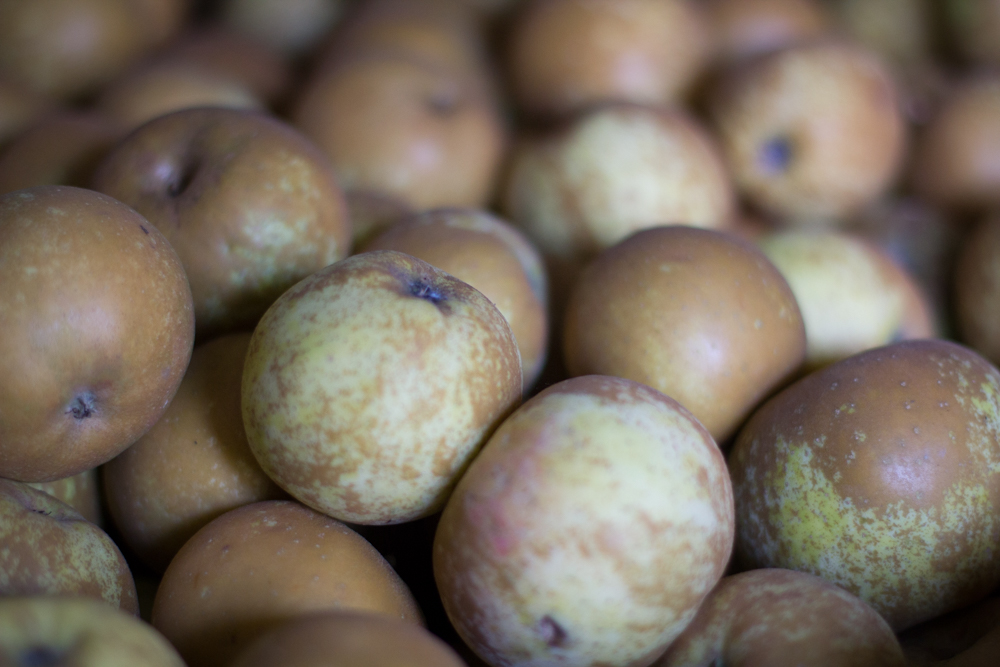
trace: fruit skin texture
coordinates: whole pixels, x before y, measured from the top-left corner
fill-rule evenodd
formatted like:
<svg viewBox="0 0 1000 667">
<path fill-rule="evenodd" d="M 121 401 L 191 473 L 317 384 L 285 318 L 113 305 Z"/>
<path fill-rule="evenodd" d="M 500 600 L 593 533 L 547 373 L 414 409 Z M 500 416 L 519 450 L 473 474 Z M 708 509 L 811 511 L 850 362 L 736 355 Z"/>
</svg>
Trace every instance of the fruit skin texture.
<svg viewBox="0 0 1000 667">
<path fill-rule="evenodd" d="M 730 438 L 763 398 L 790 379 L 802 363 L 806 350 L 806 332 L 794 295 L 780 273 L 755 246 L 733 235 L 681 226 L 645 229 L 606 251 L 589 265 L 575 285 L 567 306 L 564 334 L 566 366 L 572 375 L 601 374 L 623 377 L 649 385 L 685 405 L 720 443 Z"/>
<path fill-rule="evenodd" d="M 87 521 L 73 508 L 42 491 L 12 480 L 0 479 L 0 571 L 0 597 L 19 595 L 68 595 L 94 598 L 134 615 L 139 613 L 135 584 L 125 560 L 117 546 L 103 530 Z"/>
<path fill-rule="evenodd" d="M 86 598 L 14 597 L 0 600 L 0 664 L 7 666 L 36 665 L 61 665 L 77 667 L 185 667 L 181 657 L 166 639 L 145 622 L 101 603 Z"/>
<path fill-rule="evenodd" d="M 249 445 L 265 472 L 296 499 L 335 518 L 355 523 L 397 523 L 429 515 L 441 509 L 461 473 L 498 424 L 520 403 L 522 381 L 520 356 L 508 323 L 492 303 L 472 287 L 418 259 L 398 252 L 385 250 L 359 254 L 318 271 L 286 292 L 263 317 L 251 340 L 243 375 L 242 408 Z"/>
<path fill-rule="evenodd" d="M 722 454 L 703 426 L 673 400 L 639 383 L 613 377 L 587 376 L 555 384 L 528 401 L 500 427 L 460 481 L 441 518 L 434 541 L 434 574 L 448 616 L 466 643 L 491 665 L 537 667 L 544 665 L 648 665 L 691 620 L 700 602 L 721 576 L 731 553 L 733 514 L 731 490 Z"/>
<path fill-rule="evenodd" d="M 65 478 L 105 463 L 129 446 L 159 419 L 178 387 L 190 358 L 194 336 L 194 313 L 188 281 L 176 253 L 161 233 L 134 210 L 105 195 L 73 187 L 41 186 L 0 196 L 0 320 L 5 324 L 0 349 L 0 476 L 33 483 Z"/>
<path fill-rule="evenodd" d="M 884 619 L 867 604 L 844 590 L 814 575 L 782 569 L 759 569 L 730 576 L 721 580 L 699 609 L 697 616 L 654 667 L 673 667 L 719 664 L 735 667 L 762 665 L 773 667 L 902 667 L 906 664 L 900 644 Z"/>
<path fill-rule="evenodd" d="M 848 590 L 872 605 L 898 631 L 981 599 L 1000 582 L 1000 552 L 996 547 L 1000 529 L 1000 372 L 973 351 L 948 341 L 906 341 L 856 355 L 799 380 L 760 408 L 740 432 L 729 458 L 737 509 L 736 563 L 739 568 L 781 567 L 813 573 Z"/>
<path fill-rule="evenodd" d="M 187 109 L 156 118 L 131 134 L 104 158 L 94 177 L 94 187 L 134 207 L 166 236 L 183 262 L 193 293 L 199 337 L 252 327 L 274 300 L 303 277 L 348 255 L 351 232 L 343 195 L 329 161 L 313 143 L 289 125 L 265 114 L 221 108 Z"/>
</svg>

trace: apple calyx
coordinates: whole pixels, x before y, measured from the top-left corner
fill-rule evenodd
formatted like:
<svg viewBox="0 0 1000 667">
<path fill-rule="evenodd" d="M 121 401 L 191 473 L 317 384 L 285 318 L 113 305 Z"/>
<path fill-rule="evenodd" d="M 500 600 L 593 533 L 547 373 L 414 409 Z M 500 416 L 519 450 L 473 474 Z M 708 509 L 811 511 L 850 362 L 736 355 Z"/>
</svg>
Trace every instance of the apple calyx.
<svg viewBox="0 0 1000 667">
<path fill-rule="evenodd" d="M 783 136 L 777 136 L 764 143 L 759 151 L 758 158 L 760 164 L 765 173 L 772 175 L 778 175 L 787 171 L 794 157 L 794 147 L 790 138 Z"/>
<path fill-rule="evenodd" d="M 556 648 L 564 646 L 568 640 L 568 635 L 565 629 L 549 615 L 545 615 L 541 620 L 539 624 L 539 629 L 543 639 L 549 648 Z"/>
<path fill-rule="evenodd" d="M 77 420 L 82 420 L 93 416 L 96 411 L 96 405 L 97 399 L 95 395 L 92 391 L 87 390 L 76 395 L 70 403 L 66 411 L 70 414 Z"/>
</svg>

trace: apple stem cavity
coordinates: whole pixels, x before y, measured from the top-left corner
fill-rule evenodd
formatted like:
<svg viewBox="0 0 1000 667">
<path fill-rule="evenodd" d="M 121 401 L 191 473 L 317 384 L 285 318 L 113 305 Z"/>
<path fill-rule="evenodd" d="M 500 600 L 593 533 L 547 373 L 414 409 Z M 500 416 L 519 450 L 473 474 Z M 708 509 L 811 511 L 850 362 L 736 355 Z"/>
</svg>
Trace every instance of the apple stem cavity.
<svg viewBox="0 0 1000 667">
<path fill-rule="evenodd" d="M 426 281 L 417 279 L 411 282 L 409 286 L 409 293 L 413 296 L 427 300 L 436 305 L 438 305 L 447 300 L 446 296 Z"/>
<path fill-rule="evenodd" d="M 197 170 L 196 166 L 188 165 L 179 171 L 175 172 L 174 177 L 169 180 L 167 186 L 167 194 L 172 198 L 178 197 L 190 186 L 194 179 L 195 174 Z"/>
<path fill-rule="evenodd" d="M 539 631 L 547 646 L 551 648 L 558 648 L 564 646 L 567 640 L 567 634 L 564 628 L 550 616 L 547 615 L 541 619 L 539 626 Z"/>
<path fill-rule="evenodd" d="M 92 391 L 84 391 L 77 395 L 70 404 L 67 410 L 75 419 L 82 420 L 93 416 L 96 410 L 96 397 Z"/>
<path fill-rule="evenodd" d="M 21 653 L 16 664 L 20 667 L 46 667 L 61 664 L 62 654 L 51 647 L 43 646 L 34 646 Z"/>
<path fill-rule="evenodd" d="M 791 140 L 786 137 L 775 137 L 764 143 L 759 152 L 759 160 L 762 167 L 766 173 L 774 175 L 782 174 L 788 170 L 794 156 L 794 148 Z"/>
</svg>

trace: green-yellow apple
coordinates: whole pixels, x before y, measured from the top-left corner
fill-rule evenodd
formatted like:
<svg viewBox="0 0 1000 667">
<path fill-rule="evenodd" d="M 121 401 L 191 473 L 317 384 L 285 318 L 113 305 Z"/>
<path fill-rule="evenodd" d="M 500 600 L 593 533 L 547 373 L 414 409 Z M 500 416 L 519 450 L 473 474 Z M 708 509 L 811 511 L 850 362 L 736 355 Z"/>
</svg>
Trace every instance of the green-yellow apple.
<svg viewBox="0 0 1000 667">
<path fill-rule="evenodd" d="M 148 624 L 130 615 L 91 599 L 66 597 L 8 597 L 0 600 L 0 664 L 13 667 L 185 667 L 181 657 L 165 638 Z"/>
<path fill-rule="evenodd" d="M 434 573 L 447 614 L 464 641 L 490 665 L 635 666 L 649 665 L 692 620 L 700 603 L 720 578 L 729 560 L 733 533 L 733 499 L 723 456 L 705 428 L 675 401 L 644 385 L 620 378 L 589 375 L 552 385 L 531 399 L 503 423 L 463 477 L 443 512 L 434 541 Z"/>
<path fill-rule="evenodd" d="M 982 599 L 1000 583 L 1000 411 L 1000 371 L 972 350 L 946 340 L 906 341 L 858 354 L 806 376 L 764 404 L 741 430 L 728 459 L 737 504 L 735 561 L 738 568 L 780 567 L 812 573 L 848 590 L 873 606 L 897 632 Z"/>
<path fill-rule="evenodd" d="M 506 43 L 506 61 L 514 98 L 519 108 L 530 115 L 548 117 L 570 116 L 601 103 L 620 102 L 660 105 L 676 102 L 701 71 L 709 53 L 709 40 L 706 22 L 697 3 L 689 0 L 538 0 L 528 3 L 515 15 Z"/>
<path fill-rule="evenodd" d="M 319 611 L 354 610 L 384 614 L 396 620 L 419 625 L 422 617 L 407 587 L 373 547 L 349 527 L 293 501 L 263 501 L 226 512 L 199 530 L 180 550 L 166 570 L 156 594 L 152 612 L 152 624 L 177 648 L 190 667 L 214 667 L 227 664 L 248 644 L 264 632 L 302 614 Z"/>
<path fill-rule="evenodd" d="M 253 327 L 261 315 L 280 294 L 307 275 L 347 255 L 350 244 L 350 225 L 341 189 L 328 159 L 311 141 L 283 121 L 259 113 L 217 108 L 182 110 L 151 121 L 125 139 L 100 164 L 94 178 L 94 187 L 134 207 L 164 234 L 181 258 L 191 285 L 199 337 Z"/>
<path fill-rule="evenodd" d="M 333 611 L 324 613 L 304 614 L 254 640 L 232 663 L 230 667 L 320 667 L 466 667 L 449 646 L 420 626 L 375 614 L 343 611 Z"/>
<path fill-rule="evenodd" d="M 355 523 L 396 523 L 426 516 L 440 510 L 461 474 L 497 425 L 522 401 L 521 359 L 507 320 L 485 296 L 465 283 L 414 257 L 396 251 L 382 250 L 355 255 L 316 272 L 283 294 L 264 316 L 254 332 L 244 369 L 242 407 L 249 445 L 266 473 L 288 492 L 307 505 L 339 519 Z"/>
<path fill-rule="evenodd" d="M 45 492 L 22 483 L 0 478 L 0 598 L 19 595 L 31 596 L 52 595 L 81 596 L 97 599 L 134 615 L 139 614 L 135 584 L 129 568 L 121 552 L 112 540 L 102 529 L 86 520 L 73 508 Z"/>
<path fill-rule="evenodd" d="M 900 644 L 889 625 L 872 607 L 848 592 L 814 575 L 777 568 L 750 571 L 723 578 L 706 599 L 692 622 L 653 667 L 689 667 L 693 665 L 792 667 L 902 667 L 907 665 Z"/>
<path fill-rule="evenodd" d="M 188 280 L 176 252 L 162 234 L 142 216 L 124 204 L 98 192 L 65 186 L 41 186 L 0 195 L 0 307 L 4 333 L 0 340 L 0 476 L 30 482 L 58 480 L 98 466 L 127 448 L 159 419 L 179 385 L 190 358 L 194 337 L 194 312 Z"/>
<path fill-rule="evenodd" d="M 249 332 L 221 336 L 195 348 L 187 371 L 173 400 L 161 419 L 133 445 L 102 468 L 103 484 L 109 512 L 125 542 L 144 563 L 161 573 L 179 549 L 198 529 L 226 511 L 257 501 L 284 498 L 285 494 L 261 470 L 247 443 L 240 405 L 240 389 L 245 356 L 250 340 Z"/>
</svg>

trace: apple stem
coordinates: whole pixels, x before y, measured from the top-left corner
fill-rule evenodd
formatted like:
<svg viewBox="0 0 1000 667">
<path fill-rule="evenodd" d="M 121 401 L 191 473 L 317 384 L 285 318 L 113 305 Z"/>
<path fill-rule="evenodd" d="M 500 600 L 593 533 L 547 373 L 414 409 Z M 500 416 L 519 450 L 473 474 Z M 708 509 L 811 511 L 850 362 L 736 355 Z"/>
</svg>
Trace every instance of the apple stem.
<svg viewBox="0 0 1000 667">
<path fill-rule="evenodd" d="M 71 413 L 74 418 L 78 420 L 86 419 L 94 414 L 95 410 L 96 396 L 90 391 L 86 391 L 79 394 L 73 399 L 67 412 Z"/>
<path fill-rule="evenodd" d="M 422 280 L 416 280 L 410 283 L 410 294 L 416 297 L 428 300 L 436 305 L 446 300 L 446 296 L 439 291 L 434 289 L 430 284 Z"/>
</svg>

